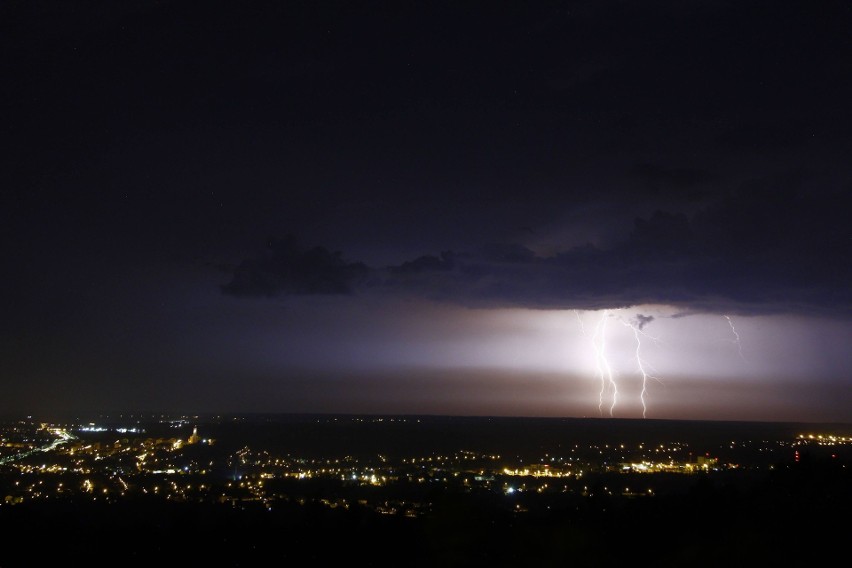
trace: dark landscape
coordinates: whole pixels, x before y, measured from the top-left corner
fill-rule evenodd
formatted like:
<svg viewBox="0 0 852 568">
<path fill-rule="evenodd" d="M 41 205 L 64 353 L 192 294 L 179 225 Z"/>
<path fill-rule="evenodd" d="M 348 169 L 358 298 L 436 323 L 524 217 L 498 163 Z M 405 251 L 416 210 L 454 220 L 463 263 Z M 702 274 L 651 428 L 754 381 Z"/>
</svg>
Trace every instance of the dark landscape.
<svg viewBox="0 0 852 568">
<path fill-rule="evenodd" d="M 660 566 L 764 563 L 829 558 L 843 541 L 852 494 L 852 425 L 689 421 L 338 415 L 158 415 L 148 414 L 107 415 L 51 424 L 23 419 L 5 421 L 0 479 L 0 526 L 6 543 L 0 567 L 25 566 L 54 561 L 104 565 L 164 562 L 233 566 L 282 565 L 292 562 L 349 563 L 372 566 L 602 566 L 649 560 Z M 36 447 L 50 439 L 49 432 L 74 436 L 51 449 L 21 456 L 22 439 Z M 33 538 L 46 546 L 31 546 Z"/>
</svg>

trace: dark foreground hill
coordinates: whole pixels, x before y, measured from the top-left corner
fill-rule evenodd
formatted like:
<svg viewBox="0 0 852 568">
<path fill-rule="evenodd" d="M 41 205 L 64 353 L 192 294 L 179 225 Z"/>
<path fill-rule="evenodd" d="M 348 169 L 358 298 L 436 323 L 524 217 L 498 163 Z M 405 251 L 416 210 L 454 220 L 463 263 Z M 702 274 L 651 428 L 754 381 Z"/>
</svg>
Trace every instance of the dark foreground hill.
<svg viewBox="0 0 852 568">
<path fill-rule="evenodd" d="M 582 501 L 555 501 L 548 513 L 518 514 L 483 496 L 443 494 L 430 514 L 419 518 L 384 515 L 355 505 L 347 510 L 290 504 L 273 509 L 139 499 L 113 504 L 67 501 L 0 507 L 0 524 L 4 545 L 0 565 L 5 568 L 53 564 L 94 566 L 137 565 L 249 566 L 328 565 L 398 566 L 624 566 L 640 560 L 659 566 L 763 565 L 826 560 L 845 547 L 848 524 L 844 521 L 852 503 L 852 478 L 848 464 L 824 461 L 783 465 L 762 477 L 746 491 L 714 483 L 712 477 L 699 477 L 685 492 L 653 499 L 628 499 L 603 497 Z"/>
</svg>

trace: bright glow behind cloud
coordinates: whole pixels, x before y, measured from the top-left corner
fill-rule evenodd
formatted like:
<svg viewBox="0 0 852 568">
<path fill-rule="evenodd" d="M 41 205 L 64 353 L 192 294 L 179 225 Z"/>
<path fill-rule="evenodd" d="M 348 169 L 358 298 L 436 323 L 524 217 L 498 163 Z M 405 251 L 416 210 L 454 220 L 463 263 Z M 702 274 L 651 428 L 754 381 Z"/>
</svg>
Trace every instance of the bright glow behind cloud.
<svg viewBox="0 0 852 568">
<path fill-rule="evenodd" d="M 226 326 L 205 325 L 206 341 L 193 347 L 203 354 L 211 393 L 240 376 L 239 395 L 245 404 L 280 411 L 351 411 L 570 416 L 602 416 L 598 409 L 601 384 L 591 337 L 602 311 L 504 309 L 471 309 L 439 303 L 379 301 L 357 305 L 338 299 L 322 298 L 314 301 L 286 303 L 272 311 L 264 304 L 221 300 L 237 311 Z M 646 381 L 647 418 L 823 420 L 827 417 L 852 419 L 852 412 L 841 394 L 852 388 L 847 370 L 852 367 L 852 326 L 840 320 L 794 316 L 730 316 L 736 327 L 744 357 L 740 357 L 731 327 L 722 313 L 681 316 L 675 307 L 647 305 L 615 310 L 607 330 L 607 355 L 619 393 L 613 417 L 643 418 L 642 374 L 637 364 L 635 328 L 617 323 L 643 321 L 641 355 L 646 373 L 658 378 Z M 177 346 L 193 334 L 174 339 Z"/>
<path fill-rule="evenodd" d="M 501 309 L 469 309 L 437 304 L 417 304 L 353 307 L 331 304 L 324 311 L 314 306 L 311 319 L 294 308 L 280 325 L 271 320 L 256 354 L 285 365 L 365 369 L 404 367 L 451 368 L 482 368 L 555 371 L 594 377 L 598 373 L 591 333 L 600 318 L 600 311 Z M 795 316 L 730 316 L 739 334 L 739 346 L 727 319 L 721 314 L 680 315 L 677 309 L 664 306 L 640 306 L 611 311 L 612 318 L 627 323 L 641 315 L 655 318 L 643 327 L 642 357 L 648 371 L 666 382 L 668 377 L 760 378 L 814 378 L 829 372 L 839 374 L 848 368 L 850 357 L 845 347 L 850 335 L 850 326 L 839 321 Z M 636 358 L 636 338 L 630 325 L 610 325 L 607 329 L 607 353 L 614 372 L 625 377 L 638 373 Z M 289 319 L 300 320 L 298 329 L 288 323 Z"/>
</svg>

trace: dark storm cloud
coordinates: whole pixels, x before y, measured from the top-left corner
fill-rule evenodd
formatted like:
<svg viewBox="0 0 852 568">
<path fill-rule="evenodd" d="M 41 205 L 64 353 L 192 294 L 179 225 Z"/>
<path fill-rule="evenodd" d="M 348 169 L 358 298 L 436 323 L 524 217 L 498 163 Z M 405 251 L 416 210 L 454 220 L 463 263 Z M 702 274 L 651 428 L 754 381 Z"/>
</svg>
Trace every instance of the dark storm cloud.
<svg viewBox="0 0 852 568">
<path fill-rule="evenodd" d="M 646 316 L 642 314 L 637 314 L 634 319 L 634 323 L 639 330 L 642 330 L 646 325 L 650 323 L 655 319 L 654 316 Z"/>
<path fill-rule="evenodd" d="M 724 310 L 749 313 L 796 311 L 847 314 L 852 306 L 849 229 L 843 221 L 842 191 L 820 192 L 798 180 L 755 180 L 690 216 L 659 210 L 647 218 L 637 218 L 627 239 L 611 247 L 579 246 L 549 257 L 535 257 L 519 263 L 482 255 L 456 254 L 453 270 L 440 273 L 399 275 L 391 272 L 386 282 L 387 287 L 408 289 L 436 298 L 471 305 L 577 308 L 587 309 L 664 302 L 691 310 Z"/>
<path fill-rule="evenodd" d="M 523 245 L 510 243 L 489 243 L 482 247 L 480 253 L 483 258 L 497 262 L 507 262 L 524 263 L 533 261 L 535 257 L 535 253 L 531 250 Z"/>
<path fill-rule="evenodd" d="M 504 8 L 490 2 L 268 3 L 246 7 L 223 2 L 161 2 L 138 0 L 108 7 L 53 1 L 18 3 L 3 22 L 2 45 L 11 56 L 4 68 L 10 87 L 0 97 L 9 119 L 2 169 L 13 174 L 14 199 L 0 207 L 4 248 L 25 275 L 11 290 L 27 290 L 29 281 L 52 284 L 63 298 L 66 282 L 39 272 L 74 258 L 109 272 L 147 260 L 167 273 L 175 257 L 249 258 L 236 266 L 222 292 L 236 296 L 372 293 L 406 293 L 470 305 L 596 308 L 644 302 L 671 302 L 684 308 L 762 311 L 790 308 L 849 311 L 849 239 L 843 197 L 849 190 L 850 11 L 848 2 L 708 2 L 704 1 L 521 3 Z M 242 247 L 283 228 L 330 247 L 302 248 L 287 238 L 254 257 Z M 842 185 L 765 177 L 784 168 L 809 168 L 846 181 Z M 87 268 L 75 270 L 78 281 L 96 280 Z M 373 266 L 344 259 L 342 251 Z"/>
<path fill-rule="evenodd" d="M 276 296 L 280 294 L 349 294 L 358 281 L 367 276 L 368 270 L 363 263 L 347 263 L 338 252 L 331 252 L 323 247 L 315 247 L 305 250 L 300 247 L 292 235 L 281 239 L 270 238 L 265 253 L 261 258 L 244 260 L 233 272 L 232 280 L 222 288 L 224 293 L 236 296 Z"/>
<path fill-rule="evenodd" d="M 391 274 L 400 275 L 406 275 L 433 272 L 443 272 L 452 271 L 454 267 L 454 255 L 450 252 L 443 252 L 440 257 L 429 255 L 425 255 L 417 258 L 411 261 L 407 261 L 398 266 L 392 267 L 389 270 Z"/>
<path fill-rule="evenodd" d="M 412 295 L 474 307 L 508 307 L 598 309 L 652 303 L 677 305 L 687 312 L 720 311 L 727 313 L 771 313 L 793 311 L 813 313 L 848 314 L 852 306 L 849 229 L 843 221 L 842 191 L 817 191 L 812 182 L 791 175 L 778 179 L 754 180 L 690 215 L 659 210 L 645 218 L 637 218 L 625 239 L 607 248 L 590 245 L 572 247 L 551 256 L 540 256 L 519 243 L 491 243 L 473 252 L 446 251 L 438 255 L 425 255 L 395 266 L 368 269 L 360 264 L 349 264 L 328 253 L 319 255 L 325 262 L 307 265 L 307 272 L 327 274 L 327 278 L 316 280 L 303 276 L 310 285 L 294 286 L 289 278 L 276 277 L 300 262 L 301 255 L 284 254 L 285 260 L 243 263 L 226 289 L 248 295 L 345 289 L 359 281 L 362 292 Z"/>
</svg>

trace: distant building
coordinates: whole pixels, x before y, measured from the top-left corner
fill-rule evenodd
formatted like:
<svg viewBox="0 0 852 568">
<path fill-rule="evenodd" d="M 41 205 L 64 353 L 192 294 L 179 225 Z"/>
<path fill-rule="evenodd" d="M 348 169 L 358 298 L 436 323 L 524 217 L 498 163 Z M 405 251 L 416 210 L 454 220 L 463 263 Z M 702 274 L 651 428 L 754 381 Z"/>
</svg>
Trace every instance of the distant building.
<svg viewBox="0 0 852 568">
<path fill-rule="evenodd" d="M 192 433 L 189 437 L 187 441 L 187 444 L 195 444 L 199 442 L 200 441 L 200 437 L 198 435 L 197 430 L 197 426 L 195 426 Z"/>
</svg>

